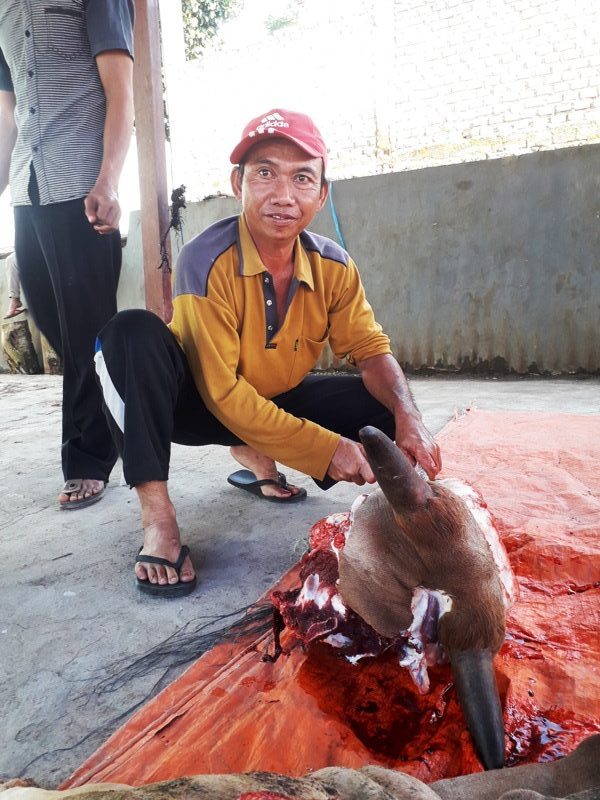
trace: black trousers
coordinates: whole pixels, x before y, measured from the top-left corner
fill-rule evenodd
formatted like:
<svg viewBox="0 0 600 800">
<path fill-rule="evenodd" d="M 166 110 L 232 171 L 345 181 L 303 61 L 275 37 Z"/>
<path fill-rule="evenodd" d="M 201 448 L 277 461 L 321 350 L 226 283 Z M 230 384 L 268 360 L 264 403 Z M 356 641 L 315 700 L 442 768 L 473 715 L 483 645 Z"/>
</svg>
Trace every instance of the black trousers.
<svg viewBox="0 0 600 800">
<path fill-rule="evenodd" d="M 166 325 L 155 314 L 142 310 L 131 310 L 118 313 L 103 329 L 98 336 L 96 360 L 99 379 L 103 389 L 108 421 L 116 444 L 123 459 L 125 480 L 132 486 L 148 481 L 168 479 L 171 442 L 194 446 L 217 444 L 230 446 L 244 444 L 209 412 L 198 393 L 184 353 Z M 309 375 L 295 388 L 271 399 L 276 405 L 295 416 L 305 418 L 357 442 L 358 432 L 364 425 L 375 425 L 393 439 L 395 432 L 393 415 L 368 393 L 359 375 Z M 330 488 L 336 482 L 326 476 L 324 480 L 314 480 L 323 489 Z"/>
<path fill-rule="evenodd" d="M 118 455 L 102 409 L 102 397 L 95 379 L 93 358 L 96 333 L 116 312 L 116 294 L 121 265 L 120 232 L 104 235 L 96 233 L 85 216 L 83 198 L 45 206 L 15 206 L 15 246 L 20 280 L 35 324 L 62 358 L 64 370 L 63 389 L 62 467 L 65 479 L 84 478 L 107 480 Z"/>
</svg>

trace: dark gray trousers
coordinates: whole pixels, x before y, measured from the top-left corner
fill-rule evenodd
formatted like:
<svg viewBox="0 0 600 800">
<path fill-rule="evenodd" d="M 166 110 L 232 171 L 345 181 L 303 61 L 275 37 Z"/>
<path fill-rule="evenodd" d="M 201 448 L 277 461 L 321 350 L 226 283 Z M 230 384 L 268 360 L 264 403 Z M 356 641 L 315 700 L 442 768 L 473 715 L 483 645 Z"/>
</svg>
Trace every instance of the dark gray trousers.
<svg viewBox="0 0 600 800">
<path fill-rule="evenodd" d="M 121 265 L 120 232 L 104 235 L 96 233 L 85 216 L 83 199 L 43 206 L 15 206 L 15 245 L 19 275 L 29 310 L 36 325 L 63 360 L 63 387 L 62 467 L 65 479 L 84 478 L 106 480 L 118 456 L 102 408 L 102 397 L 95 378 L 93 358 L 96 333 L 116 312 L 116 295 Z"/>
</svg>

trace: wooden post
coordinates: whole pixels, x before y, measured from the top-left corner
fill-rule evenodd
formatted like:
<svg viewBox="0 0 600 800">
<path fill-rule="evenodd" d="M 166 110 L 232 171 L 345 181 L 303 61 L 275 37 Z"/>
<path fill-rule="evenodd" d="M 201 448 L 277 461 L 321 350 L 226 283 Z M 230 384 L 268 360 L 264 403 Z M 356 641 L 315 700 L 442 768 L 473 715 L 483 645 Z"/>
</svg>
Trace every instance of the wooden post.
<svg viewBox="0 0 600 800">
<path fill-rule="evenodd" d="M 168 322 L 172 315 L 171 275 L 167 270 L 161 270 L 160 242 L 169 224 L 169 207 L 167 183 L 160 41 L 158 0 L 135 0 L 136 15 L 135 30 L 134 95 L 136 134 L 139 170 L 142 244 L 146 307 Z M 170 239 L 167 239 L 167 251 L 170 260 Z"/>
<path fill-rule="evenodd" d="M 43 371 L 45 374 L 58 375 L 63 374 L 63 366 L 61 358 L 52 347 L 46 338 L 41 334 L 41 344 L 43 367 Z"/>
</svg>

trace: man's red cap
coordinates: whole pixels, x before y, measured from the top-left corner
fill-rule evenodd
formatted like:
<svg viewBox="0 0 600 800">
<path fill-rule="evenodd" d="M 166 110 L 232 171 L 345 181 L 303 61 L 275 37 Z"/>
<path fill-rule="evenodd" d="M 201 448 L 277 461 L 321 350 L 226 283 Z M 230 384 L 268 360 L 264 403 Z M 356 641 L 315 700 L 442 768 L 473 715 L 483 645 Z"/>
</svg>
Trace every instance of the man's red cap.
<svg viewBox="0 0 600 800">
<path fill-rule="evenodd" d="M 244 128 L 241 139 L 230 155 L 230 162 L 238 165 L 252 146 L 271 137 L 278 137 L 290 140 L 312 157 L 320 157 L 323 161 L 324 172 L 327 164 L 327 152 L 323 138 L 311 118 L 304 114 L 282 109 L 274 109 L 250 121 Z"/>
</svg>

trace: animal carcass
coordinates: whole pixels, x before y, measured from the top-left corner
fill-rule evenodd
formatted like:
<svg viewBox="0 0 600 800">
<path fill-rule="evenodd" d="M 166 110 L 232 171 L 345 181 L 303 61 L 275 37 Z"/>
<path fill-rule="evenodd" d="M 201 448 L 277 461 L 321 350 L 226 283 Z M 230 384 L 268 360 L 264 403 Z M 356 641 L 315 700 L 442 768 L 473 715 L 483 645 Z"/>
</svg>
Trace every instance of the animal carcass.
<svg viewBox="0 0 600 800">
<path fill-rule="evenodd" d="M 359 770 L 330 767 L 314 772 L 304 778 L 293 778 L 266 772 L 247 772 L 243 774 L 199 775 L 133 787 L 121 784 L 93 783 L 62 791 L 46 791 L 19 780 L 0 783 L 1 800 L 332 800 L 436 800 L 556 800 L 563 797 L 572 800 L 596 800 L 600 795 L 600 735 L 587 738 L 572 754 L 553 763 L 535 764 L 443 780 L 428 785 L 407 774 L 375 766 L 367 766 Z"/>
<path fill-rule="evenodd" d="M 515 599 L 515 586 L 507 558 L 483 501 L 469 485 L 453 480 L 426 481 L 418 475 L 404 454 L 384 434 L 373 428 L 363 428 L 360 436 L 380 488 L 362 497 L 353 505 L 348 524 L 338 526 L 338 533 L 326 547 L 316 547 L 304 559 L 301 571 L 302 586 L 297 592 L 273 593 L 273 600 L 287 626 L 305 643 L 319 640 L 339 649 L 350 662 L 377 655 L 392 648 L 399 653 L 400 664 L 408 669 L 421 692 L 429 691 L 427 667 L 449 659 L 457 692 L 477 753 L 486 769 L 498 768 L 504 764 L 504 727 L 492 661 L 504 640 L 505 610 Z"/>
</svg>

